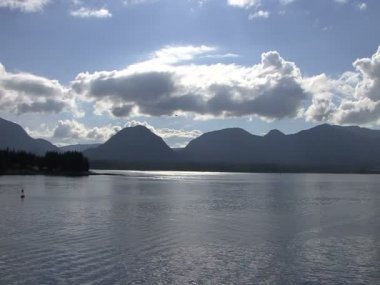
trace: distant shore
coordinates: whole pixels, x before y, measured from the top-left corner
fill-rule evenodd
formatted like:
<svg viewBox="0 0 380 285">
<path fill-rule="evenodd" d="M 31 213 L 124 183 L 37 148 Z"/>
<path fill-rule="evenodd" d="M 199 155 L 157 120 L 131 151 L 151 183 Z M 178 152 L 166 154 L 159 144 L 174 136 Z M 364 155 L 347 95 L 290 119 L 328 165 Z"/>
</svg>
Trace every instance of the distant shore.
<svg viewBox="0 0 380 285">
<path fill-rule="evenodd" d="M 145 172 L 154 171 L 169 171 L 192 172 L 209 172 L 232 173 L 267 173 L 290 174 L 354 174 L 380 174 L 380 170 L 371 170 L 363 169 L 359 170 L 345 169 L 317 169 L 319 168 L 291 169 L 280 168 L 276 169 L 244 168 L 230 168 L 224 167 L 216 168 L 206 168 L 208 167 L 200 168 L 156 168 L 133 167 L 129 168 L 115 168 L 111 169 L 101 168 L 92 168 L 92 170 L 97 172 L 93 172 L 89 175 L 119 175 L 114 173 L 108 173 L 114 171 L 147 171 Z"/>
<path fill-rule="evenodd" d="M 6 171 L 0 172 L 0 176 L 9 175 L 35 175 L 56 176 L 78 177 L 94 175 L 98 175 L 97 173 L 90 171 L 73 172 L 67 171 L 47 171 L 27 170 L 8 170 L 10 171 Z"/>
<path fill-rule="evenodd" d="M 198 173 L 207 172 L 234 173 L 252 173 L 295 174 L 380 174 L 380 170 L 366 171 L 347 171 L 341 170 L 343 171 L 336 170 L 332 171 L 326 170 L 310 170 L 286 170 L 282 169 L 274 170 L 262 170 L 254 169 L 256 170 L 232 169 L 185 169 L 181 168 L 177 169 L 173 168 L 130 168 L 126 169 L 95 169 L 88 171 L 75 172 L 67 171 L 49 171 L 27 170 L 12 170 L 0 172 L 0 176 L 4 176 L 8 175 L 13 176 L 23 175 L 28 176 L 38 175 L 51 176 L 74 177 L 96 176 L 101 175 L 116 176 L 123 175 L 119 173 L 112 173 L 112 171 L 147 171 L 145 172 L 154 171 L 169 171 L 192 172 L 200 172 Z"/>
</svg>

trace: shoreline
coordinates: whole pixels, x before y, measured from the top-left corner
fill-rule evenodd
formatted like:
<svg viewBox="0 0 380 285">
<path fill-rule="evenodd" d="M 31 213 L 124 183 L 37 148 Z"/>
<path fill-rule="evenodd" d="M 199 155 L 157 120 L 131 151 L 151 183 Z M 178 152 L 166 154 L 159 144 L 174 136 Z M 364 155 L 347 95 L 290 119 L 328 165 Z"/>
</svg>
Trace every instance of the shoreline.
<svg viewBox="0 0 380 285">
<path fill-rule="evenodd" d="M 230 173 L 253 174 L 320 174 L 346 174 L 379 175 L 380 171 L 325 171 L 321 170 L 317 171 L 313 170 L 295 171 L 262 171 L 258 170 L 254 171 L 245 171 L 221 169 L 152 169 L 144 169 L 138 168 L 134 169 L 94 169 L 87 171 L 78 172 L 56 171 L 45 171 L 23 170 L 16 170 L 10 171 L 0 172 L 0 176 L 36 176 L 40 175 L 47 176 L 70 177 L 74 177 L 97 176 L 101 175 L 114 176 L 122 176 L 125 174 L 119 173 L 110 173 L 113 171 L 134 171 L 149 172 L 154 171 L 173 172 L 192 172 L 203 173 L 207 172 L 212 173 Z"/>
</svg>

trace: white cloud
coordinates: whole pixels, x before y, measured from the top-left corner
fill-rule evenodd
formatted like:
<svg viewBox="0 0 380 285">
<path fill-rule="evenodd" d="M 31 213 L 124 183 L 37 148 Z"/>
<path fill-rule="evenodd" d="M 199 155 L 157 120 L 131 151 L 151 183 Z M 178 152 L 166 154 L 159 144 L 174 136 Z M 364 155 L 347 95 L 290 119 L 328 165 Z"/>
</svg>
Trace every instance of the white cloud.
<svg viewBox="0 0 380 285">
<path fill-rule="evenodd" d="M 50 0 L 0 0 L 0 8 L 8 8 L 14 10 L 19 10 L 26 13 L 42 11 L 45 6 L 51 2 Z"/>
<path fill-rule="evenodd" d="M 358 59 L 352 64 L 360 75 L 362 80 L 357 84 L 355 92 L 356 93 L 355 98 L 365 98 L 367 97 L 374 101 L 380 101 L 380 46 L 377 51 L 371 58 L 366 58 Z"/>
<path fill-rule="evenodd" d="M 114 134 L 122 129 L 120 126 L 116 126 L 108 125 L 101 127 L 94 127 L 90 128 L 79 122 L 75 120 L 60 120 L 57 125 L 52 131 L 50 136 L 53 140 L 58 141 L 65 144 L 76 143 L 86 143 L 103 142 L 110 138 Z"/>
<path fill-rule="evenodd" d="M 292 3 L 296 1 L 297 0 L 279 0 L 280 2 L 280 4 L 285 5 L 291 4 Z"/>
<path fill-rule="evenodd" d="M 239 56 L 238 54 L 232 53 L 227 53 L 225 54 L 210 54 L 202 56 L 205 58 L 219 59 L 234 58 L 238 58 Z"/>
<path fill-rule="evenodd" d="M 155 0 L 126 0 L 122 1 L 124 5 L 133 5 L 144 4 L 142 3 L 157 1 Z"/>
<path fill-rule="evenodd" d="M 228 0 L 228 4 L 232 6 L 243 8 L 247 8 L 255 6 L 259 6 L 261 4 L 261 0 Z"/>
<path fill-rule="evenodd" d="M 249 17 L 250 20 L 253 20 L 259 18 L 265 18 L 263 19 L 269 18 L 270 14 L 268 11 L 263 10 L 259 10 L 255 12 L 250 14 Z"/>
<path fill-rule="evenodd" d="M 377 51 L 373 54 L 371 58 L 364 58 L 356 60 L 353 64 L 356 72 L 346 72 L 338 79 L 334 80 L 324 76 L 323 80 L 320 80 L 319 89 L 312 85 L 306 86 L 306 89 L 310 89 L 315 93 L 312 104 L 310 105 L 305 113 L 308 120 L 321 121 L 326 121 L 341 124 L 378 124 L 380 119 L 380 46 Z"/>
<path fill-rule="evenodd" d="M 112 15 L 109 11 L 108 9 L 104 8 L 97 9 L 93 9 L 82 7 L 80 8 L 75 10 L 71 10 L 70 13 L 70 15 L 74 17 L 85 18 L 108 18 L 112 17 Z"/>
<path fill-rule="evenodd" d="M 197 56 L 215 51 L 216 49 L 215 47 L 205 46 L 206 45 L 198 46 L 194 46 L 188 45 L 190 46 L 168 46 L 161 49 L 151 54 L 151 59 L 145 63 L 150 64 L 156 64 L 160 65 L 165 64 L 175 64 L 183 62 L 193 60 Z"/>
<path fill-rule="evenodd" d="M 279 3 L 282 5 L 286 5 L 291 4 L 297 1 L 295 0 L 279 0 Z M 349 0 L 331 0 L 334 2 L 340 4 L 344 4 L 348 3 Z"/>
</svg>

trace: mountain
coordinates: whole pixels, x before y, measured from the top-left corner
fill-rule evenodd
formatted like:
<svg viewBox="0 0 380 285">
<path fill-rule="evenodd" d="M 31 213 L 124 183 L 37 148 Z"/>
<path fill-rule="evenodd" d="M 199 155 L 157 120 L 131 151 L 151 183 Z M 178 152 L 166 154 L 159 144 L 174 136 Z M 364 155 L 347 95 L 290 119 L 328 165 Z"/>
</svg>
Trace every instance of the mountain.
<svg viewBox="0 0 380 285">
<path fill-rule="evenodd" d="M 249 163 L 255 160 L 257 145 L 261 138 L 253 135 L 242 129 L 238 128 L 230 128 L 206 133 L 191 141 L 182 152 L 183 158 L 190 161 L 205 163 Z"/>
<path fill-rule="evenodd" d="M 89 158 L 92 168 L 115 169 L 139 169 L 146 170 L 153 169 L 222 171 L 279 172 L 367 172 L 380 171 L 380 131 L 353 126 L 344 127 L 325 124 L 293 134 L 286 135 L 277 130 L 273 130 L 263 136 L 256 136 L 240 128 L 231 128 L 206 133 L 191 141 L 185 148 L 177 149 L 172 149 L 159 137 L 143 126 L 125 128 L 113 136 L 106 142 L 100 145 L 75 145 L 63 147 L 62 151 L 82 151 L 85 156 Z M 22 127 L 13 123 L 0 118 L 0 149 L 22 150 L 38 154 L 43 154 L 47 151 L 60 151 L 57 147 L 45 140 L 31 138 Z"/>
<path fill-rule="evenodd" d="M 72 145 L 69 145 L 61 147 L 60 148 L 61 151 L 66 152 L 70 151 L 83 152 L 88 149 L 93 148 L 95 148 L 101 145 L 99 144 L 76 144 Z"/>
<path fill-rule="evenodd" d="M 34 139 L 28 135 L 24 129 L 19 125 L 1 118 L 0 119 L 0 149 L 20 150 L 40 155 L 44 154 L 48 151 L 59 151 L 59 149 L 48 141 L 41 139 Z"/>
<path fill-rule="evenodd" d="M 256 136 L 240 129 L 228 129 L 207 133 L 190 142 L 182 152 L 183 158 L 189 161 L 204 164 L 257 165 L 273 165 L 276 169 L 293 170 L 320 170 L 327 169 L 333 171 L 358 171 L 364 169 L 380 169 L 380 131 L 356 127 L 344 127 L 325 124 L 291 135 L 286 135 L 277 130 L 273 130 L 264 136 Z"/>
<path fill-rule="evenodd" d="M 360 167 L 376 167 L 380 166 L 380 131 L 352 126 L 346 127 L 324 124 L 308 130 L 305 130 L 293 135 L 286 136 L 284 151 L 288 151 L 287 160 L 291 163 L 322 165 L 331 165 L 342 166 L 353 169 Z M 295 154 L 295 157 L 290 157 Z"/>
<path fill-rule="evenodd" d="M 95 148 L 84 151 L 84 155 L 88 157 L 92 161 L 111 161 L 122 165 L 125 163 L 132 163 L 143 164 L 147 166 L 150 164 L 162 163 L 175 160 L 175 152 L 163 141 L 164 140 L 150 131 L 150 130 L 143 126 L 136 126 L 134 127 L 125 128 L 113 136 L 105 143 Z"/>
</svg>

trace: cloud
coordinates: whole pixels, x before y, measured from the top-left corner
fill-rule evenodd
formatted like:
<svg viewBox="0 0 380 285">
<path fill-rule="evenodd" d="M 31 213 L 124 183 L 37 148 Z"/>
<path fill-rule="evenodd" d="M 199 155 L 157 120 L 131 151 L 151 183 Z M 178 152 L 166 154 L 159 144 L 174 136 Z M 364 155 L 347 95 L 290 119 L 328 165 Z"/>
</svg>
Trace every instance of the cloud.
<svg viewBox="0 0 380 285">
<path fill-rule="evenodd" d="M 243 8 L 247 8 L 260 5 L 261 1 L 262 0 L 228 0 L 228 3 L 229 5 Z"/>
<path fill-rule="evenodd" d="M 322 120 L 339 124 L 378 124 L 380 119 L 380 46 L 377 51 L 373 54 L 371 58 L 365 58 L 357 59 L 353 64 L 355 72 L 347 72 L 337 79 L 332 79 L 325 76 L 314 77 L 306 80 L 305 89 L 315 93 L 312 103 L 305 112 L 306 119 L 314 121 L 322 121 Z"/>
<path fill-rule="evenodd" d="M 163 138 L 166 142 L 166 143 L 172 147 L 183 147 L 187 145 L 189 141 L 198 137 L 203 133 L 198 130 L 188 130 L 180 129 L 164 128 L 160 128 L 154 127 L 145 121 L 129 120 L 125 125 L 125 127 L 133 127 L 139 125 L 145 126 L 157 135 Z"/>
<path fill-rule="evenodd" d="M 58 140 L 63 143 L 83 143 L 104 142 L 117 132 L 121 130 L 121 126 L 117 126 L 107 125 L 102 127 L 98 127 L 88 128 L 84 124 L 79 122 L 75 120 L 59 120 L 57 126 L 53 130 L 51 136 L 54 140 Z"/>
<path fill-rule="evenodd" d="M 249 15 L 249 19 L 252 20 L 259 18 L 265 18 L 263 19 L 269 18 L 270 13 L 268 11 L 261 10 L 254 12 Z"/>
<path fill-rule="evenodd" d="M 108 9 L 104 8 L 96 9 L 92 9 L 84 7 L 82 7 L 75 10 L 71 10 L 70 13 L 70 15 L 74 17 L 85 18 L 108 18 L 112 17 L 112 15 L 109 11 Z"/>
<path fill-rule="evenodd" d="M 280 4 L 285 5 L 291 4 L 292 3 L 296 1 L 297 0 L 279 0 Z"/>
<path fill-rule="evenodd" d="M 139 125 L 144 126 L 152 131 L 152 132 L 165 139 L 172 138 L 184 138 L 193 139 L 202 135 L 202 132 L 198 130 L 185 130 L 181 129 L 161 128 L 156 128 L 151 125 L 145 121 L 129 120 L 125 125 L 125 127 L 132 127 L 137 126 Z"/>
<path fill-rule="evenodd" d="M 357 6 L 359 10 L 363 11 L 367 9 L 367 4 L 363 2 L 362 3 L 358 3 Z"/>
<path fill-rule="evenodd" d="M 145 3 L 149 2 L 158 1 L 156 0 L 125 0 L 121 2 L 125 5 L 136 5 Z"/>
<path fill-rule="evenodd" d="M 216 49 L 203 46 L 193 47 L 173 48 L 169 50 L 182 51 L 173 57 L 166 47 L 163 51 L 157 51 L 153 57 L 147 62 L 156 62 L 152 65 L 143 62 L 132 65 L 123 70 L 79 74 L 72 83 L 72 87 L 78 95 L 90 100 L 96 101 L 97 114 L 102 114 L 108 109 L 111 115 L 125 117 L 137 115 L 159 116 L 178 114 L 207 115 L 215 117 L 236 117 L 254 115 L 270 120 L 296 116 L 308 94 L 304 91 L 301 84 L 302 78 L 300 71 L 294 63 L 286 61 L 276 52 L 263 53 L 261 63 L 250 67 L 222 64 L 201 65 L 191 64 L 183 64 L 184 59 L 193 58 L 194 54 L 201 56 Z"/>
<path fill-rule="evenodd" d="M 38 12 L 44 10 L 42 9 L 52 1 L 48 0 L 1 0 L 0 3 L 0 8 L 8 8 L 12 10 L 19 10 L 22 12 L 29 13 L 34 12 Z"/>
<path fill-rule="evenodd" d="M 342 124 L 380 124 L 380 47 L 371 57 L 358 59 L 353 62 L 353 69 L 335 77 L 324 74 L 305 77 L 295 63 L 284 59 L 276 50 L 263 53 L 259 62 L 251 66 L 219 63 L 213 64 L 200 64 L 198 59 L 218 57 L 219 53 L 216 47 L 204 46 L 168 46 L 151 54 L 146 61 L 138 62 L 119 70 L 80 73 L 68 86 L 63 86 L 57 81 L 24 72 L 11 73 L 0 64 L 0 111 L 17 114 L 32 113 L 57 113 L 66 112 L 81 115 L 80 107 L 85 106 L 88 113 L 91 109 L 95 115 L 107 115 L 111 118 L 135 118 L 139 116 L 184 116 L 195 119 L 206 118 L 257 117 L 268 121 L 289 118 L 303 118 L 308 121 Z M 65 137 L 64 126 L 69 137 L 89 138 L 89 130 L 71 121 L 61 121 L 55 137 Z M 105 138 L 107 133 L 104 129 L 93 129 L 91 133 L 95 138 Z M 180 131 L 154 131 L 165 137 L 175 133 L 179 138 Z"/>
<path fill-rule="evenodd" d="M 297 1 L 295 0 L 279 0 L 279 3 L 283 5 L 286 5 L 291 4 Z M 350 1 L 348 0 L 331 0 L 335 3 L 340 4 L 346 4 Z"/>
<path fill-rule="evenodd" d="M 238 58 L 239 56 L 238 54 L 232 53 L 227 53 L 225 54 L 211 54 L 202 56 L 205 58 L 218 59 L 234 58 Z"/>
<path fill-rule="evenodd" d="M 353 64 L 354 67 L 361 76 L 361 80 L 358 84 L 356 88 L 356 98 L 363 98 L 367 97 L 375 101 L 380 101 L 380 46 L 377 51 L 371 58 L 367 58 L 357 59 Z"/>
<path fill-rule="evenodd" d="M 62 111 L 66 105 L 65 102 L 52 99 L 45 99 L 47 100 L 41 102 L 21 103 L 17 108 L 17 113 L 21 114 L 26 113 L 58 113 Z"/>
<path fill-rule="evenodd" d="M 340 124 L 377 124 L 380 119 L 380 47 L 372 57 L 357 59 L 353 64 L 354 70 L 346 72 L 337 78 L 322 74 L 311 76 L 303 76 L 296 64 L 282 58 L 278 51 L 263 52 L 260 63 L 252 66 L 242 66 L 222 63 L 205 65 L 187 62 L 191 59 L 201 58 L 215 53 L 218 49 L 203 47 L 172 47 L 155 52 L 148 61 L 137 63 L 120 70 L 79 74 L 72 83 L 72 87 L 79 96 L 95 102 L 95 111 L 98 115 L 107 113 L 116 117 L 151 116 L 189 116 L 195 118 L 221 118 L 255 116 L 265 120 L 279 120 L 285 118 L 304 118 L 308 121 L 325 122 Z"/>
<path fill-rule="evenodd" d="M 65 110 L 79 112 L 76 108 L 76 104 L 74 98 L 69 94 L 68 89 L 64 87 L 56 80 L 52 80 L 39 76 L 24 72 L 12 73 L 5 70 L 4 66 L 0 63 L 0 110 L 18 114 L 31 113 L 59 113 Z"/>
<path fill-rule="evenodd" d="M 192 60 L 197 56 L 206 54 L 209 56 L 212 54 L 208 54 L 217 50 L 213 47 L 204 45 L 198 46 L 194 46 L 188 45 L 190 46 L 167 46 L 159 50 L 154 52 L 150 56 L 150 60 L 143 62 L 148 65 L 153 65 L 174 64 L 183 63 L 183 62 Z"/>
</svg>

